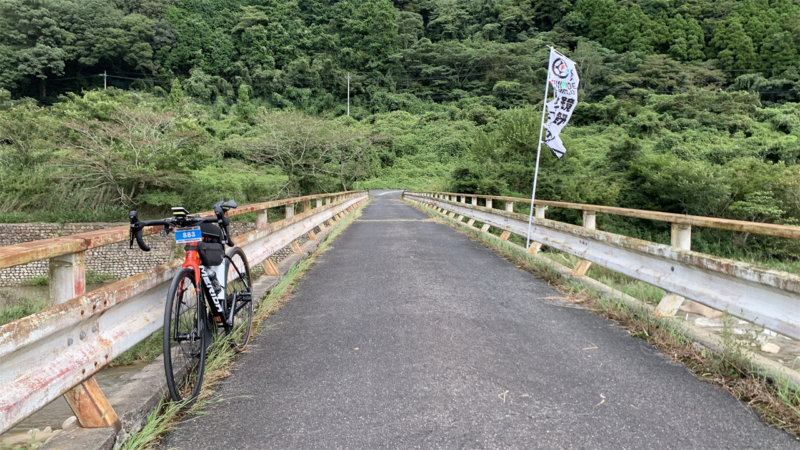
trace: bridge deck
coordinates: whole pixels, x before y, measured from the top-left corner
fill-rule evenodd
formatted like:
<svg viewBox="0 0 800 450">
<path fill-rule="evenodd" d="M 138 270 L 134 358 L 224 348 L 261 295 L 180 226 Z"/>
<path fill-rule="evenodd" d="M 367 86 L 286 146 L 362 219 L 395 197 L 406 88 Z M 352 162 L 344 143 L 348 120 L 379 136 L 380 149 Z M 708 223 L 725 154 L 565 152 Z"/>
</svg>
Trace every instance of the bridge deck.
<svg viewBox="0 0 800 450">
<path fill-rule="evenodd" d="M 165 448 L 291 449 L 330 448 L 368 449 L 393 448 L 796 448 L 795 438 L 762 424 L 756 414 L 727 393 L 698 380 L 682 366 L 671 362 L 647 343 L 631 337 L 613 323 L 587 311 L 563 307 L 555 289 L 450 228 L 427 220 L 428 216 L 394 199 L 399 192 L 377 195 L 362 217 L 341 234 L 331 250 L 319 257 L 288 303 L 266 322 L 266 326 L 217 393 L 221 400 L 208 414 L 187 420 L 168 436 Z"/>
</svg>

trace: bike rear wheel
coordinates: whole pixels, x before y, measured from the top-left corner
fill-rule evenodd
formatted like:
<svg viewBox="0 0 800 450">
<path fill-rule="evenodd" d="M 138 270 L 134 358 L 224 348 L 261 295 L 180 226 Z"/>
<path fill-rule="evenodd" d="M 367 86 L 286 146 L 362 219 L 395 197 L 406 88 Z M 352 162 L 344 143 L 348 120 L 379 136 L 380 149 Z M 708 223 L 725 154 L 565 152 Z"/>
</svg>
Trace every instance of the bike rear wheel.
<svg viewBox="0 0 800 450">
<path fill-rule="evenodd" d="M 194 269 L 186 267 L 180 270 L 175 276 L 170 287 L 166 305 L 163 332 L 163 348 L 167 385 L 171 398 L 177 402 L 186 401 L 185 407 L 190 407 L 196 400 L 202 384 L 205 362 L 205 350 L 208 345 L 208 334 L 206 330 L 206 312 L 203 291 L 195 284 Z"/>
<path fill-rule="evenodd" d="M 228 252 L 225 259 L 225 271 L 226 276 L 225 285 L 226 310 L 233 314 L 233 323 L 231 327 L 226 327 L 231 343 L 239 353 L 244 350 L 250 339 L 253 314 L 253 302 L 252 285 L 249 266 L 246 255 L 241 248 L 235 247 Z"/>
</svg>

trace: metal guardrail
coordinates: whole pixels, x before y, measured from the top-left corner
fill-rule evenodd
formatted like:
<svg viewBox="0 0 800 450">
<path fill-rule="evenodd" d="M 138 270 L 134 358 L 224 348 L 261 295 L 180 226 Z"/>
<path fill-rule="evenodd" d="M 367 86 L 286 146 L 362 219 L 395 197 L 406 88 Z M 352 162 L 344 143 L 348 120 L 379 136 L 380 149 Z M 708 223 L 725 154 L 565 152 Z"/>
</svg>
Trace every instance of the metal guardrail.
<svg viewBox="0 0 800 450">
<path fill-rule="evenodd" d="M 46 259 L 50 261 L 52 307 L 0 327 L 0 434 L 61 395 L 65 396 L 83 427 L 119 426 L 119 421 L 92 376 L 119 355 L 162 327 L 165 301 L 171 279 L 182 264 L 182 260 L 175 260 L 85 294 L 84 263 L 86 249 L 128 240 L 128 226 L 103 230 L 0 248 L 0 268 Z M 245 250 L 251 267 L 262 263 L 268 275 L 279 275 L 269 256 L 288 245 L 298 248 L 295 240 L 306 234 L 315 240 L 314 229 L 341 217 L 367 198 L 368 192 L 358 191 L 301 197 L 243 206 L 231 211 L 229 216 L 256 212 L 256 230 L 236 237 L 234 241 Z M 267 222 L 267 208 L 286 206 L 286 219 L 272 223 Z M 295 214 L 295 204 L 303 204 L 303 212 Z M 158 232 L 157 226 L 145 230 L 146 235 Z"/>
<path fill-rule="evenodd" d="M 640 211 L 572 204 L 568 206 L 584 211 L 583 227 L 545 219 L 545 202 L 536 201 L 536 218 L 532 221 L 531 235 L 532 243 L 527 253 L 536 254 L 543 244 L 582 259 L 572 271 L 572 276 L 584 276 L 592 263 L 596 264 L 668 291 L 656 309 L 656 315 L 673 317 L 683 301 L 684 297 L 796 339 L 800 339 L 800 276 L 732 260 L 690 251 L 690 222 L 718 228 L 728 227 L 732 221 L 691 216 L 686 217 L 649 212 L 641 215 Z M 514 213 L 510 201 L 525 201 L 517 198 L 429 192 L 405 192 L 405 198 L 430 206 L 451 217 L 468 218 L 470 227 L 476 221 L 483 223 L 483 232 L 493 226 L 504 231 L 500 239 L 507 240 L 511 233 L 526 237 L 528 228 L 528 215 Z M 672 245 L 664 245 L 602 231 L 595 229 L 595 212 L 616 213 L 620 210 L 632 217 L 684 220 L 673 224 Z M 774 226 L 758 226 L 764 224 L 750 224 L 749 232 L 788 237 L 798 236 L 798 227 Z M 505 210 L 493 209 L 491 200 L 500 198 L 507 202 Z M 477 206 L 477 198 L 487 198 L 487 206 Z M 557 202 L 546 202 L 548 206 L 562 206 Z M 472 198 L 471 203 L 465 203 L 468 197 Z"/>
<path fill-rule="evenodd" d="M 541 200 L 535 200 L 535 208 L 554 207 L 576 210 L 591 213 L 602 213 L 665 222 L 680 226 L 695 226 L 766 235 L 795 239 L 800 239 L 800 227 L 716 218 L 615 207 Z M 508 203 L 520 203 L 531 204 L 531 199 L 512 197 L 441 192 L 416 192 L 413 194 L 429 195 L 433 198 L 459 200 L 464 203 L 466 198 L 472 198 L 472 205 L 477 205 L 477 199 L 485 199 L 487 207 L 491 208 L 494 199 Z M 507 205 L 507 210 L 512 210 Z"/>
</svg>

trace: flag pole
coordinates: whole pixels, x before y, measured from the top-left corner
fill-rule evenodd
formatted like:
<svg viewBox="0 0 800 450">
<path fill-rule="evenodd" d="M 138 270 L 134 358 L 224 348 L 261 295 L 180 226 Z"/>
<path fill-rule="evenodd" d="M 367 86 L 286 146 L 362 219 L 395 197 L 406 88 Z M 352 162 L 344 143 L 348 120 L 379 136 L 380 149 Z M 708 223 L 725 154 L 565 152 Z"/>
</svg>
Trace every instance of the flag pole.
<svg viewBox="0 0 800 450">
<path fill-rule="evenodd" d="M 546 80 L 546 88 L 543 100 L 543 107 L 541 123 L 539 140 L 538 144 L 534 178 L 532 192 L 530 213 L 529 216 L 528 230 L 526 244 L 526 251 L 529 250 L 532 221 L 533 214 L 535 206 L 534 207 L 536 189 L 538 178 L 538 173 L 542 140 L 543 127 L 546 113 L 546 106 L 549 89 L 549 80 Z M 548 71 L 547 73 L 549 76 L 551 68 L 549 66 L 550 59 L 548 57 Z"/>
</svg>

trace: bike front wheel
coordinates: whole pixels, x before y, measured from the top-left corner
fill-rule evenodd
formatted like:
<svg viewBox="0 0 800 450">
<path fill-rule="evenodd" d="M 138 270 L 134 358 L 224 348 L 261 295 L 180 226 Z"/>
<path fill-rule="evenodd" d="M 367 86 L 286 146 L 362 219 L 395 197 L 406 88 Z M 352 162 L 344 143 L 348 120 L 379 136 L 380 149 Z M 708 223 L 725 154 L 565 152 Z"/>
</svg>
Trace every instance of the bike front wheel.
<svg viewBox="0 0 800 450">
<path fill-rule="evenodd" d="M 196 400 L 202 384 L 205 362 L 205 350 L 208 344 L 208 333 L 206 333 L 206 312 L 203 291 L 196 286 L 194 270 L 188 267 L 182 269 L 175 275 L 169 290 L 165 311 L 163 334 L 163 347 L 167 386 L 172 399 L 177 402 L 185 401 L 185 408 L 191 406 Z"/>
<path fill-rule="evenodd" d="M 241 248 L 235 247 L 228 252 L 225 259 L 225 267 L 224 271 L 226 275 L 225 288 L 226 309 L 229 315 L 233 315 L 232 325 L 226 328 L 232 345 L 240 352 L 244 350 L 250 339 L 253 314 L 253 300 L 252 285 L 249 266 L 246 255 Z"/>
</svg>

